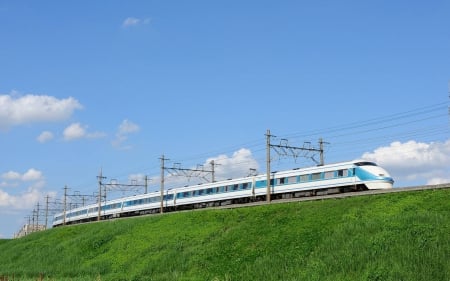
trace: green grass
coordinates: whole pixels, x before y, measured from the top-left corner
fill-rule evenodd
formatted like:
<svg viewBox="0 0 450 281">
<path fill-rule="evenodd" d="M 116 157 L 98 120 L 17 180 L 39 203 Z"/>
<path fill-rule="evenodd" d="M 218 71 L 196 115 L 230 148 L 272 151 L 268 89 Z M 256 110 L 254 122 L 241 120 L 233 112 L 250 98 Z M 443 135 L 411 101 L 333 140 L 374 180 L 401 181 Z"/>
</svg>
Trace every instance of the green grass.
<svg viewBox="0 0 450 281">
<path fill-rule="evenodd" d="M 16 280 L 36 280 L 41 273 L 48 280 L 210 280 L 218 281 L 243 280 L 406 280 L 450 280 L 450 189 L 442 190 L 400 193 L 333 200 L 270 205 L 224 210 L 194 211 L 95 223 L 54 229 L 30 235 L 21 239 L 0 241 L 0 276 L 15 276 Z"/>
</svg>

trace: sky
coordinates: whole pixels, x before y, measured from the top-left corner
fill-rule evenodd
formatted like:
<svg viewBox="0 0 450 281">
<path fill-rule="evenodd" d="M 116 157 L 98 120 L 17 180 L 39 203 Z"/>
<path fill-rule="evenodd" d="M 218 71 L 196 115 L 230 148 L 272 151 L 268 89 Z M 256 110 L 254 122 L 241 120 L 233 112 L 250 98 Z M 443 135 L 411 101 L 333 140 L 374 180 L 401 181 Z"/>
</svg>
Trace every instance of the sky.
<svg viewBox="0 0 450 281">
<path fill-rule="evenodd" d="M 160 159 L 164 154 L 166 167 L 197 168 L 200 163 L 208 171 L 211 160 L 215 160 L 216 180 L 249 175 L 250 168 L 264 174 L 266 167 L 266 131 L 271 130 L 271 143 L 317 149 L 319 139 L 323 137 L 325 163 L 364 159 L 376 162 L 391 174 L 397 187 L 450 182 L 450 119 L 449 115 L 450 61 L 450 1 L 251 1 L 34 1 L 0 0 L 0 238 L 10 238 L 26 223 L 40 204 L 40 224 L 47 195 L 52 203 L 50 208 L 60 208 L 65 185 L 70 195 L 94 195 L 98 188 L 97 177 L 102 170 L 105 183 L 143 183 L 144 176 L 149 176 L 149 190 L 159 190 Z M 271 171 L 316 165 L 319 155 L 308 153 L 294 158 L 271 151 Z M 195 183 L 199 180 L 171 175 L 166 171 L 167 188 Z M 129 191 L 113 189 L 110 196 L 125 196 Z M 80 198 L 72 196 L 73 203 Z"/>
</svg>

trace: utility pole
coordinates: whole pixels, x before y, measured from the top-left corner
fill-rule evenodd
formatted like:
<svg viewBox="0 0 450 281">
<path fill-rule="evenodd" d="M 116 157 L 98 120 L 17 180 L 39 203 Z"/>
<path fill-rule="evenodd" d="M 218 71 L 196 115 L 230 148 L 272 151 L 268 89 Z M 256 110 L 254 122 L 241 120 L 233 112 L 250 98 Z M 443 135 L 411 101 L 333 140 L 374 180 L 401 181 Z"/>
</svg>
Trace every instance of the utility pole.
<svg viewBox="0 0 450 281">
<path fill-rule="evenodd" d="M 324 150 L 323 145 L 324 143 L 322 138 L 319 139 L 319 144 L 320 160 L 320 166 L 323 166 L 324 164 Z"/>
<path fill-rule="evenodd" d="M 144 179 L 145 183 L 145 194 L 149 193 L 148 192 L 148 177 L 146 174 Z"/>
<path fill-rule="evenodd" d="M 101 219 L 101 207 L 102 191 L 102 180 L 107 178 L 102 175 L 102 170 L 101 168 L 99 175 L 100 176 L 97 176 L 99 186 L 98 197 L 98 214 L 97 221 L 100 221 Z"/>
<path fill-rule="evenodd" d="M 35 223 L 36 209 L 33 209 L 32 220 L 32 226 L 31 230 L 32 228 L 31 232 L 34 232 L 35 227 Z"/>
<path fill-rule="evenodd" d="M 273 136 L 270 134 L 270 130 L 268 128 L 266 135 L 266 178 L 267 182 L 266 201 L 269 203 L 271 200 L 271 196 L 270 177 L 271 164 L 270 153 L 270 147 L 271 149 L 270 138 Z"/>
<path fill-rule="evenodd" d="M 161 174 L 160 191 L 160 197 L 161 202 L 160 207 L 160 213 L 163 213 L 164 211 L 164 180 L 165 160 L 170 160 L 166 158 L 165 159 L 164 154 L 162 154 L 161 158 L 159 158 L 161 161 Z"/>
<path fill-rule="evenodd" d="M 45 218 L 45 229 L 47 229 L 48 221 L 49 204 L 49 200 L 50 196 L 48 194 L 46 197 L 46 203 Z"/>
<path fill-rule="evenodd" d="M 39 219 L 40 205 L 38 201 L 37 205 L 36 220 L 36 226 L 35 230 L 37 231 L 39 228 Z"/>
<path fill-rule="evenodd" d="M 66 213 L 67 209 L 66 211 L 67 195 L 67 185 L 65 185 L 64 189 L 64 193 L 63 208 L 64 212 L 63 210 L 63 225 L 67 224 L 66 223 Z"/>
<path fill-rule="evenodd" d="M 215 161 L 213 160 L 211 160 L 210 165 L 211 163 L 212 178 L 212 183 L 216 182 L 215 181 Z"/>
</svg>

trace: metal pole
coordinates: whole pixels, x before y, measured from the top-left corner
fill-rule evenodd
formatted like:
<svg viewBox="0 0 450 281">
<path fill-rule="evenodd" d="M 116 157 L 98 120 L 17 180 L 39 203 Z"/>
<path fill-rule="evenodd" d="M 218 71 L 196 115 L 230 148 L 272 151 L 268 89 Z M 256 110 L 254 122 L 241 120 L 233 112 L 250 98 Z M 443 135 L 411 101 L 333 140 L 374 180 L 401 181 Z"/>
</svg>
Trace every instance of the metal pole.
<svg viewBox="0 0 450 281">
<path fill-rule="evenodd" d="M 36 221 L 36 231 L 40 230 L 39 229 L 39 219 L 40 205 L 38 201 L 37 206 Z"/>
<path fill-rule="evenodd" d="M 67 224 L 66 223 L 66 210 L 67 194 L 67 184 L 64 188 L 64 199 L 63 206 L 64 210 L 63 215 L 63 225 Z"/>
<path fill-rule="evenodd" d="M 212 179 L 212 183 L 216 182 L 215 181 L 215 164 L 214 160 L 211 160 L 210 164 L 211 164 Z"/>
<path fill-rule="evenodd" d="M 102 168 L 98 177 L 99 190 L 98 199 L 98 214 L 97 221 L 100 221 L 101 219 L 101 208 L 102 190 L 102 180 L 106 178 L 107 177 L 103 177 L 102 172 Z M 106 190 L 106 187 L 105 188 Z"/>
<path fill-rule="evenodd" d="M 269 202 L 271 201 L 270 179 L 270 140 L 271 134 L 270 136 L 270 131 L 268 128 L 266 135 L 266 171 L 267 175 L 266 176 L 267 182 L 266 201 Z"/>
<path fill-rule="evenodd" d="M 49 197 L 51 196 L 47 195 L 46 198 L 46 204 L 45 219 L 45 229 L 47 229 L 48 221 L 49 201 Z"/>
<path fill-rule="evenodd" d="M 35 215 L 36 211 L 34 208 L 33 213 L 32 220 L 32 224 L 31 231 L 29 232 L 34 232 L 35 226 Z"/>
<path fill-rule="evenodd" d="M 160 191 L 160 202 L 161 200 L 160 207 L 160 213 L 163 213 L 164 211 L 164 171 L 165 167 L 164 166 L 164 162 L 166 159 L 164 158 L 164 154 L 163 154 L 160 159 L 161 161 L 161 174 Z"/>
<path fill-rule="evenodd" d="M 320 153 L 320 165 L 323 166 L 324 164 L 324 154 L 323 143 L 323 139 L 321 138 L 319 139 Z"/>
<path fill-rule="evenodd" d="M 145 179 L 145 194 L 149 193 L 148 192 L 148 177 L 146 174 L 144 181 Z"/>
</svg>

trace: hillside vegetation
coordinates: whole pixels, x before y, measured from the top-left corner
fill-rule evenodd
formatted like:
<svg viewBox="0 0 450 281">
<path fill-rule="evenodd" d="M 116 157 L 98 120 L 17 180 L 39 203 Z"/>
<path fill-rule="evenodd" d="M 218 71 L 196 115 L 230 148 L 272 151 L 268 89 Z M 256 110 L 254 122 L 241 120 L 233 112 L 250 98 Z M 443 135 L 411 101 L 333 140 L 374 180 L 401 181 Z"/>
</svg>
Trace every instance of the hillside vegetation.
<svg viewBox="0 0 450 281">
<path fill-rule="evenodd" d="M 450 189 L 445 189 L 316 201 L 266 205 L 247 208 L 193 211 L 111 221 L 58 228 L 30 235 L 21 239 L 0 241 L 0 277 L 18 280 L 37 280 L 40 275 L 43 280 L 138 280 L 285 280 L 409 280 L 450 280 Z"/>
</svg>

